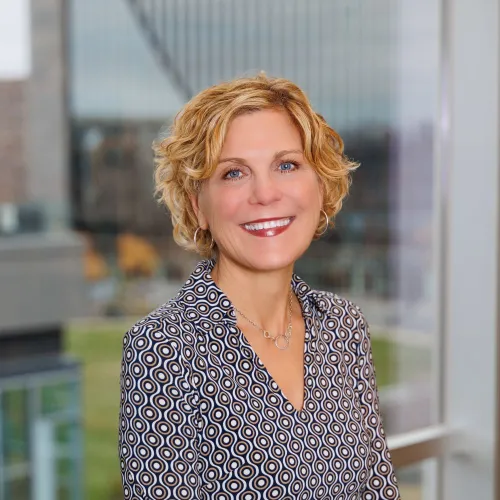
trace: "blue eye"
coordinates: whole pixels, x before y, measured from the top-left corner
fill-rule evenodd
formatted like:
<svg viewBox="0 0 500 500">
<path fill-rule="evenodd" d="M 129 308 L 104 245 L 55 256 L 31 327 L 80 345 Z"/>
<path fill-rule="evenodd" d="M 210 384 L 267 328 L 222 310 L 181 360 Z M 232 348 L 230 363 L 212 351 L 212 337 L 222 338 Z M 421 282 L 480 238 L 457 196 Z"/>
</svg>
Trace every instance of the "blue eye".
<svg viewBox="0 0 500 500">
<path fill-rule="evenodd" d="M 224 175 L 224 179 L 233 180 L 235 180 L 239 178 L 239 175 L 236 174 L 242 173 L 237 169 L 231 169 Z M 234 174 L 236 175 L 233 175 Z"/>
<path fill-rule="evenodd" d="M 288 164 L 289 168 L 281 169 L 281 171 L 287 173 L 297 168 L 298 164 L 295 162 L 289 161 L 287 161 L 280 164 L 280 168 Z"/>
<path fill-rule="evenodd" d="M 233 181 L 241 179 L 243 176 L 242 172 L 240 168 L 231 168 L 223 174 L 222 178 L 225 180 Z M 299 168 L 299 164 L 294 161 L 285 161 L 280 163 L 278 168 L 280 173 L 284 173 L 286 174 L 294 171 Z"/>
</svg>

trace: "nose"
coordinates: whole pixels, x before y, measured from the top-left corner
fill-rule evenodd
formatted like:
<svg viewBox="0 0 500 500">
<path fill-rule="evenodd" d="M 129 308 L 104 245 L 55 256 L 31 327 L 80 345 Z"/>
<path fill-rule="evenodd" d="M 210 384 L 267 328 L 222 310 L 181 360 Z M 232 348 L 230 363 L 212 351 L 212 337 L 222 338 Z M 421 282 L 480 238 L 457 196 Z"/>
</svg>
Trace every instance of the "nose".
<svg viewBox="0 0 500 500">
<path fill-rule="evenodd" d="M 258 204 L 267 205 L 272 203 L 281 199 L 282 193 L 279 184 L 280 183 L 269 174 L 264 175 L 254 175 L 252 182 L 252 188 L 249 202 L 252 204 Z"/>
</svg>

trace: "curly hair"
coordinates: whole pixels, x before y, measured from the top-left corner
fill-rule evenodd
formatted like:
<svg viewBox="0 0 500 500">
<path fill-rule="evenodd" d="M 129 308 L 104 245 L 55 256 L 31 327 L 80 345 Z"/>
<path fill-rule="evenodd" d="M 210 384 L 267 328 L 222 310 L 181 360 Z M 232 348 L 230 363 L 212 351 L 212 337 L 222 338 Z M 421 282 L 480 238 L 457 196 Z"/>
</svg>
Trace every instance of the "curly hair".
<svg viewBox="0 0 500 500">
<path fill-rule="evenodd" d="M 343 200 L 347 195 L 351 184 L 351 172 L 360 165 L 344 156 L 344 144 L 337 132 L 330 127 L 322 116 L 313 110 L 307 96 L 297 85 L 286 79 L 268 77 L 263 71 L 256 76 L 239 78 L 207 88 L 192 98 L 176 115 L 166 137 L 161 137 L 153 143 L 155 158 L 155 196 L 160 204 L 166 205 L 171 214 L 174 240 L 181 246 L 189 250 L 194 250 L 205 258 L 217 252 L 209 231 L 200 231 L 195 245 L 193 238 L 198 225 L 197 218 L 190 201 L 190 195 L 198 193 L 204 180 L 209 178 L 216 168 L 227 132 L 232 120 L 240 115 L 266 109 L 276 109 L 286 111 L 300 133 L 306 160 L 315 169 L 323 188 L 323 208 L 329 219 L 322 218 L 313 239 L 315 239 L 326 230 L 326 226 L 333 226 L 332 220 L 341 209 Z"/>
</svg>

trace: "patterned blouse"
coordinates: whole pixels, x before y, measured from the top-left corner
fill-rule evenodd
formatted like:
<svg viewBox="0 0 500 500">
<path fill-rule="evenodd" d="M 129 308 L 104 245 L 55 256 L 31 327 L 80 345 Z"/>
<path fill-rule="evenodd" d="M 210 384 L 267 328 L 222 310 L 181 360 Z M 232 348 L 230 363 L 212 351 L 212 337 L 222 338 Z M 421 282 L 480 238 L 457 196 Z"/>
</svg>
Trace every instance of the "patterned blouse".
<svg viewBox="0 0 500 500">
<path fill-rule="evenodd" d="M 215 259 L 200 262 L 175 297 L 136 323 L 124 336 L 120 386 L 119 456 L 125 499 L 149 500 L 172 499 L 220 500 L 289 499 L 387 500 L 401 499 L 380 415 L 368 324 L 357 305 L 332 293 L 314 290 L 294 273 L 292 287 L 300 303 L 305 322 L 304 361 L 305 384 L 303 409 L 298 412 L 286 398 L 238 327 L 235 311 L 229 299 L 210 277 Z"/>
</svg>

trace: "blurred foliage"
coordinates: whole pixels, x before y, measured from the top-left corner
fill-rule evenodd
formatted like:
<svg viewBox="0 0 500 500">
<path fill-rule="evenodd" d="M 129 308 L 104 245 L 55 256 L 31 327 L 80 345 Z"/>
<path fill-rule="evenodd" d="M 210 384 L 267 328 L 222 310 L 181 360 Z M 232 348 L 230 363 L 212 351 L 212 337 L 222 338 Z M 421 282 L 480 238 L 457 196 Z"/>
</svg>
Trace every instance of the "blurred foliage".
<svg viewBox="0 0 500 500">
<path fill-rule="evenodd" d="M 91 235 L 86 233 L 79 233 L 85 242 L 84 265 L 84 274 L 87 281 L 98 281 L 106 278 L 109 274 L 108 266 L 104 258 L 95 248 Z"/>
<path fill-rule="evenodd" d="M 125 276 L 143 276 L 150 277 L 154 275 L 161 265 L 161 259 L 153 245 L 142 237 L 127 233 L 119 235 L 117 240 L 118 258 L 118 265 Z"/>
<path fill-rule="evenodd" d="M 116 238 L 116 246 L 117 262 L 118 268 L 122 276 L 126 278 L 147 277 L 151 277 L 155 275 L 162 266 L 162 260 L 154 245 L 144 238 L 130 233 L 121 233 Z M 88 281 L 98 281 L 110 276 L 109 264 L 105 257 L 96 247 L 93 236 L 89 233 L 84 233 L 80 233 L 85 242 L 84 266 L 85 276 Z"/>
</svg>

